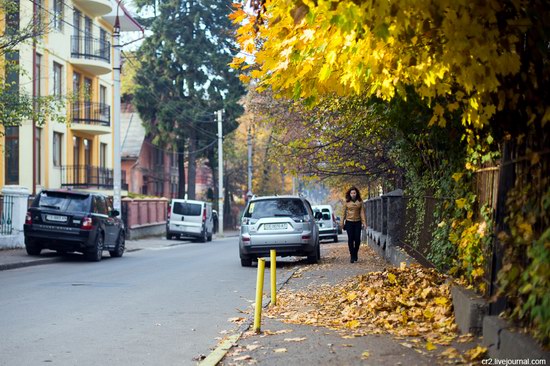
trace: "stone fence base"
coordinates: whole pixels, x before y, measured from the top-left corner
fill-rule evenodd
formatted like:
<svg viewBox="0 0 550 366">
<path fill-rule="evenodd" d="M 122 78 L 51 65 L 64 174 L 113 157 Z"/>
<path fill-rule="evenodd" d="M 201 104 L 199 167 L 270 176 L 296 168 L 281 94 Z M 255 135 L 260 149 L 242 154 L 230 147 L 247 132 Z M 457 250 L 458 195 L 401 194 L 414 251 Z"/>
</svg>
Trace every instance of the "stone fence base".
<svg viewBox="0 0 550 366">
<path fill-rule="evenodd" d="M 160 223 L 156 223 L 141 225 L 136 225 L 131 227 L 127 229 L 127 240 L 136 240 L 147 237 L 156 236 L 164 236 L 166 233 L 166 225 L 165 221 Z"/>
</svg>

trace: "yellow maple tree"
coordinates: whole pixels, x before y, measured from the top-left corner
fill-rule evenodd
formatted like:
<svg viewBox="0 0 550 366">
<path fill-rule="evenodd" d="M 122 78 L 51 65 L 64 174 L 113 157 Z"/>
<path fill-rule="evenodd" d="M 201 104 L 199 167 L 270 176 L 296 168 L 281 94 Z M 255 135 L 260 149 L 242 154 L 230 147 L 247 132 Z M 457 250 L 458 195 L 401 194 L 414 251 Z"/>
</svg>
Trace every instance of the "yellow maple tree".
<svg viewBox="0 0 550 366">
<path fill-rule="evenodd" d="M 236 37 L 245 55 L 254 56 L 253 72 L 241 75 L 243 82 L 253 78 L 260 80 L 260 88 L 269 87 L 284 96 L 291 96 L 313 102 L 326 95 L 360 95 L 374 96 L 387 100 L 402 92 L 405 86 L 411 86 L 434 109 L 430 124 L 446 125 L 445 112 L 461 109 L 463 125 L 477 129 L 487 124 L 496 112 L 517 103 L 516 93 L 502 88 L 502 80 L 508 76 L 518 74 L 522 65 L 519 49 L 527 28 L 534 27 L 532 13 L 544 10 L 544 1 L 527 2 L 520 0 L 474 2 L 466 0 L 428 0 L 420 2 L 412 0 L 380 1 L 323 0 L 264 0 L 251 7 L 236 3 L 232 19 L 240 26 Z M 530 113 L 530 119 L 546 123 L 550 118 L 550 107 L 542 104 Z M 248 70 L 247 57 L 241 55 L 233 60 L 232 66 Z M 536 85 L 535 72 L 528 75 Z"/>
</svg>

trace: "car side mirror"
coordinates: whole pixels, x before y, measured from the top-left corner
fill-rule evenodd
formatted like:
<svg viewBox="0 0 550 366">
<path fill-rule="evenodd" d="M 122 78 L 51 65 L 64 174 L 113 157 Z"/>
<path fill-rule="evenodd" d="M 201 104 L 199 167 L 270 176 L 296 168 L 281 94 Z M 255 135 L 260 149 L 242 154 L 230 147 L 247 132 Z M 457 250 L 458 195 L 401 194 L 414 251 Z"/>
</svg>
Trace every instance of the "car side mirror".
<svg viewBox="0 0 550 366">
<path fill-rule="evenodd" d="M 316 212 L 314 216 L 316 220 L 318 220 L 322 219 L 322 213 L 320 212 Z"/>
<path fill-rule="evenodd" d="M 110 211 L 110 216 L 112 217 L 116 217 L 120 215 L 120 212 L 118 210 L 114 209 Z"/>
</svg>

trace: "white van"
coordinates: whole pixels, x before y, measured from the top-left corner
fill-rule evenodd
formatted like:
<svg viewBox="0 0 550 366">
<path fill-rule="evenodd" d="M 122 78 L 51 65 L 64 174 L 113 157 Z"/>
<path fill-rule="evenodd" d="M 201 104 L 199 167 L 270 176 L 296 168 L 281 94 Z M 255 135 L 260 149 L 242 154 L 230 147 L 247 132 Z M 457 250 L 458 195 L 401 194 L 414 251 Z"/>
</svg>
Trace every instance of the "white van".
<svg viewBox="0 0 550 366">
<path fill-rule="evenodd" d="M 317 221 L 319 228 L 319 232 L 320 240 L 330 239 L 334 241 L 335 243 L 338 242 L 338 225 L 334 216 L 333 209 L 331 205 L 317 205 L 312 207 L 314 214 L 319 211 L 322 215 Z"/>
<path fill-rule="evenodd" d="M 166 227 L 166 238 L 170 240 L 175 236 L 184 236 L 197 238 L 202 242 L 211 241 L 213 233 L 213 225 L 212 204 L 208 202 L 182 199 L 172 199 L 168 207 L 168 215 Z"/>
</svg>

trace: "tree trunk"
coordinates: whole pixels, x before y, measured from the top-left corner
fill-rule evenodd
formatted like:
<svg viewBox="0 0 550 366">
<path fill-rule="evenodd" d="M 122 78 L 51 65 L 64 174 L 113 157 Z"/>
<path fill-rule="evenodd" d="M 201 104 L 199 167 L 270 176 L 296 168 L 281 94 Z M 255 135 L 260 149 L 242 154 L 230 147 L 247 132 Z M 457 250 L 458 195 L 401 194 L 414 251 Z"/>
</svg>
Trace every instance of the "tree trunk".
<svg viewBox="0 0 550 366">
<path fill-rule="evenodd" d="M 182 199 L 185 198 L 185 191 L 186 193 L 185 184 L 185 158 L 184 154 L 185 150 L 185 142 L 180 140 L 177 147 L 178 157 L 178 198 Z"/>
<path fill-rule="evenodd" d="M 218 191 L 217 166 L 217 156 L 215 153 L 215 149 L 208 149 L 207 157 L 208 159 L 208 164 L 210 167 L 212 172 L 213 184 L 213 194 L 214 192 L 213 201 L 213 208 L 220 212 L 218 205 L 219 204 L 218 195 Z"/>
<path fill-rule="evenodd" d="M 190 137 L 189 143 L 188 162 L 188 185 L 187 183 L 188 198 L 194 200 L 196 197 L 196 159 L 197 141 L 193 132 Z"/>
<path fill-rule="evenodd" d="M 269 190 L 266 186 L 269 179 L 269 175 L 271 166 L 268 162 L 269 155 L 269 151 L 271 146 L 273 135 L 273 131 L 271 131 L 268 138 L 266 145 L 264 157 L 264 166 L 262 178 L 261 183 L 261 189 L 263 193 L 267 193 Z"/>
</svg>

